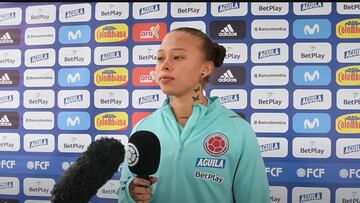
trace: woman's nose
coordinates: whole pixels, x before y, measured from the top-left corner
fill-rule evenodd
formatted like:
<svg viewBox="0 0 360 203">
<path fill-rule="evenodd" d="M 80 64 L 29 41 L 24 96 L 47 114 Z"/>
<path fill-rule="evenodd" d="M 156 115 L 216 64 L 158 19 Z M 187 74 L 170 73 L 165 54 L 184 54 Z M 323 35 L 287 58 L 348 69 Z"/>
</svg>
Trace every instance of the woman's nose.
<svg viewBox="0 0 360 203">
<path fill-rule="evenodd" d="M 162 64 L 161 65 L 161 69 L 162 71 L 166 70 L 167 71 L 171 70 L 171 62 L 170 64 L 169 60 L 164 60 Z"/>
</svg>

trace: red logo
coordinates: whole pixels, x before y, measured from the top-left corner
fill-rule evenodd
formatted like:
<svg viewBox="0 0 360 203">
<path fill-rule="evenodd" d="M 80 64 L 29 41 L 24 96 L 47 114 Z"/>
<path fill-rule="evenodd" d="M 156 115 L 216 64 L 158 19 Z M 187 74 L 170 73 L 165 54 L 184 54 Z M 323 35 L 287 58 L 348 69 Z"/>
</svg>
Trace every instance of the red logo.
<svg viewBox="0 0 360 203">
<path fill-rule="evenodd" d="M 132 76 L 132 81 L 134 86 L 158 86 L 158 82 L 157 84 L 154 79 L 155 71 L 154 73 L 155 68 L 153 67 L 137 67 L 133 69 Z"/>
<path fill-rule="evenodd" d="M 138 23 L 133 25 L 133 40 L 136 42 L 147 42 L 162 41 L 167 31 L 166 23 L 162 22 L 157 23 L 155 22 L 153 23 Z"/>
<path fill-rule="evenodd" d="M 132 115 L 132 127 L 134 127 L 139 121 L 152 113 L 153 112 L 134 112 Z"/>
<path fill-rule="evenodd" d="M 227 137 L 223 134 L 218 132 L 208 135 L 207 137 L 204 141 L 204 148 L 207 153 L 212 156 L 217 156 L 215 157 L 221 156 L 227 152 L 229 147 L 229 143 Z"/>
</svg>

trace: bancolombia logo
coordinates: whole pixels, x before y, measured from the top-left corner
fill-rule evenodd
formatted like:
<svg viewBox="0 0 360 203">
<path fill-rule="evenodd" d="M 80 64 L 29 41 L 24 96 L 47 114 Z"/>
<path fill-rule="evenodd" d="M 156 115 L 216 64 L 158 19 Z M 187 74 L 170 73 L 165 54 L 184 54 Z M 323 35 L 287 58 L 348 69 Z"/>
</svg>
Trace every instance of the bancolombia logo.
<svg viewBox="0 0 360 203">
<path fill-rule="evenodd" d="M 104 68 L 96 71 L 94 75 L 94 82 L 96 86 L 125 86 L 128 82 L 128 70 L 125 68 L 118 68 L 112 67 L 110 68 Z"/>
<path fill-rule="evenodd" d="M 246 26 L 245 21 L 212 21 L 210 24 L 210 34 L 211 38 L 216 39 L 243 39 L 245 36 L 246 30 Z"/>
<path fill-rule="evenodd" d="M 340 22 L 336 24 L 336 36 L 339 38 L 356 39 L 360 38 L 360 18 L 356 18 L 352 19 L 349 19 L 341 21 Z"/>
<path fill-rule="evenodd" d="M 360 66 L 346 66 L 348 67 L 344 67 L 336 71 L 336 83 L 341 86 L 359 86 L 360 84 Z"/>
<path fill-rule="evenodd" d="M 116 24 L 107 24 L 96 28 L 95 33 L 95 41 L 100 43 L 117 42 L 123 42 L 127 41 L 128 37 L 128 27 L 126 24 L 122 23 L 118 23 Z"/>
<path fill-rule="evenodd" d="M 20 43 L 20 30 L 16 29 L 10 29 L 6 30 L 0 30 L 0 46 L 8 46 L 19 45 Z"/>
<path fill-rule="evenodd" d="M 126 129 L 128 125 L 128 116 L 126 112 L 105 112 L 95 116 L 94 122 L 95 124 L 95 128 L 98 130 L 126 130 Z"/>
<path fill-rule="evenodd" d="M 341 134 L 359 134 L 360 132 L 360 113 L 356 113 L 352 114 L 348 114 L 340 116 L 337 118 L 336 119 L 336 131 Z"/>
<path fill-rule="evenodd" d="M 0 129 L 17 129 L 19 125 L 19 114 L 16 112 L 0 112 Z"/>
</svg>

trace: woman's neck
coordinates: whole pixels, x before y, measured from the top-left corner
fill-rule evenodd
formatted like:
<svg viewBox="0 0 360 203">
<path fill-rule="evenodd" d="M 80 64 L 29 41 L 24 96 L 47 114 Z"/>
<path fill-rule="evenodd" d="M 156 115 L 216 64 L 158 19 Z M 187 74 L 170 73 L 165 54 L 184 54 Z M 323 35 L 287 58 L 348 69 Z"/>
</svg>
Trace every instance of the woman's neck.
<svg viewBox="0 0 360 203">
<path fill-rule="evenodd" d="M 178 122 L 184 127 L 192 112 L 193 105 L 196 103 L 201 103 L 199 104 L 207 105 L 207 98 L 203 95 L 201 90 L 201 92 L 195 92 L 198 94 L 187 95 L 180 97 L 175 96 L 171 96 L 170 101 L 170 106 L 177 121 Z"/>
</svg>

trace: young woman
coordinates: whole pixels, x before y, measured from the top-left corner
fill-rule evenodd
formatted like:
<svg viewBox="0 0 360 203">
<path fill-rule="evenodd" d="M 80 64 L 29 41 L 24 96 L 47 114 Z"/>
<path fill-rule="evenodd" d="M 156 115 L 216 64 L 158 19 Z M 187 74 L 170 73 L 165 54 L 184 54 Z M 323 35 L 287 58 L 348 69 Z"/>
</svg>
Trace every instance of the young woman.
<svg viewBox="0 0 360 203">
<path fill-rule="evenodd" d="M 159 168 L 156 174 L 148 180 L 137 178 L 129 170 L 126 163 L 123 168 L 120 181 L 119 196 L 119 203 L 134 202 L 173 203 L 269 203 L 268 183 L 263 162 L 255 134 L 249 124 L 235 113 L 221 105 L 217 97 L 207 97 L 202 94 L 209 75 L 213 72 L 214 67 L 221 67 L 226 51 L 224 47 L 212 42 L 206 35 L 197 29 L 189 28 L 178 28 L 168 33 L 164 38 L 158 51 L 158 60 L 155 70 L 155 74 L 161 89 L 168 97 L 163 106 L 141 121 L 135 126 L 132 133 L 141 130 L 151 131 L 158 136 L 161 146 L 161 156 Z"/>
</svg>

